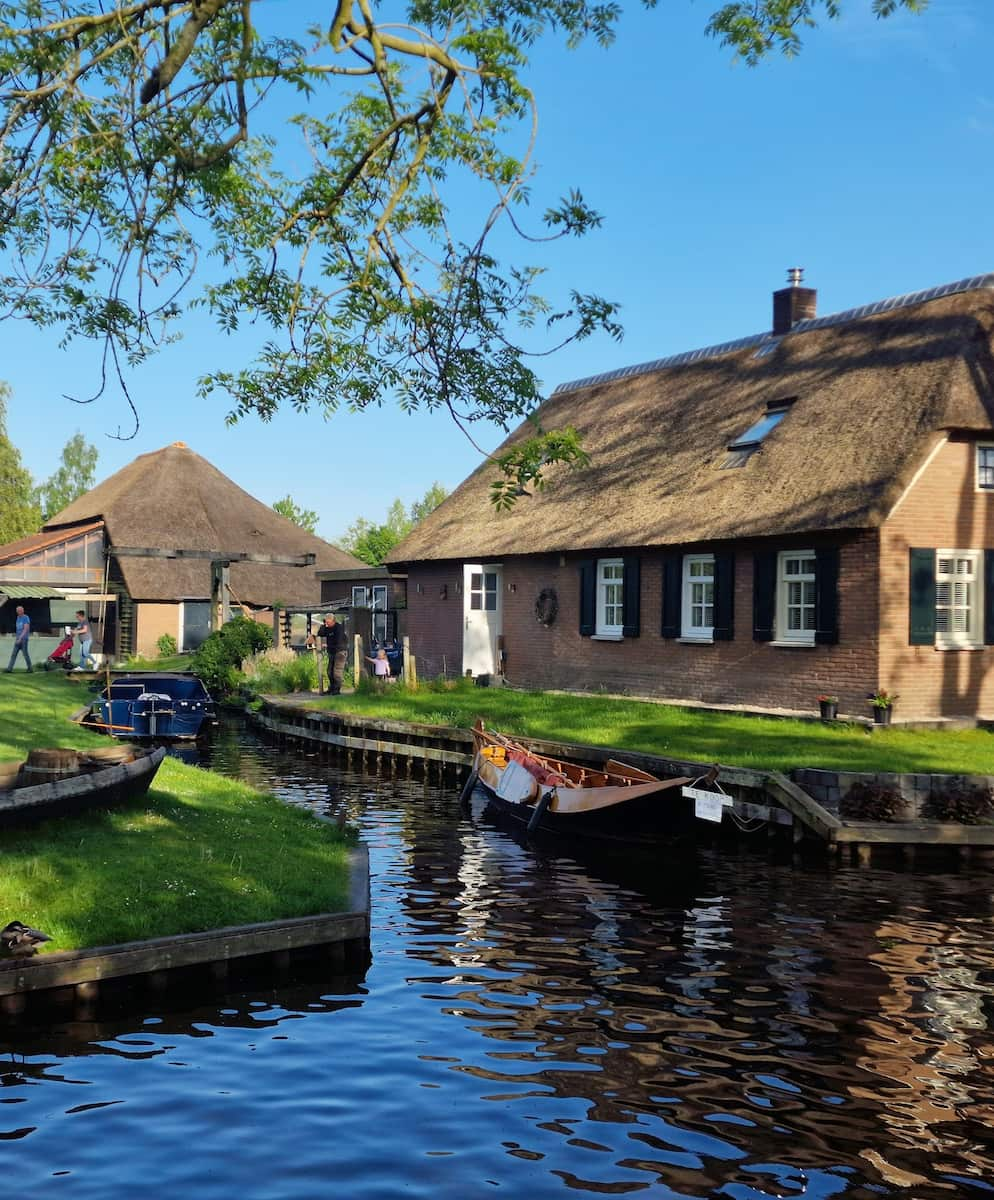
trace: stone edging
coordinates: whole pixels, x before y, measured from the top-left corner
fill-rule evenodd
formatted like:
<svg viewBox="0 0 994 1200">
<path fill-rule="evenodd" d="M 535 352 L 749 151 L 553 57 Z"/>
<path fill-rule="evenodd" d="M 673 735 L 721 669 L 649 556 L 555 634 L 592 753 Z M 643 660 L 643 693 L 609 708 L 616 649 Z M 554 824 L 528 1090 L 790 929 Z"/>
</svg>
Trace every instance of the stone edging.
<svg viewBox="0 0 994 1200">
<path fill-rule="evenodd" d="M 0 999 L 17 1000 L 29 993 L 98 984 L 102 980 L 154 974 L 174 968 L 226 962 L 255 955 L 292 951 L 318 945 L 358 942 L 368 945 L 370 933 L 370 880 L 367 848 L 361 845 L 350 852 L 350 910 L 233 927 L 82 950 L 42 954 L 26 959 L 0 960 Z M 9 1003 L 3 1006 L 9 1009 L 18 1007 Z"/>
<path fill-rule="evenodd" d="M 799 768 L 790 772 L 790 777 L 827 810 L 838 815 L 840 803 L 855 783 L 876 784 L 894 789 L 903 796 L 907 805 L 906 822 L 923 820 L 922 812 L 932 794 L 940 792 L 954 785 L 979 786 L 994 789 L 994 775 L 980 775 L 911 773 L 865 773 Z"/>
</svg>

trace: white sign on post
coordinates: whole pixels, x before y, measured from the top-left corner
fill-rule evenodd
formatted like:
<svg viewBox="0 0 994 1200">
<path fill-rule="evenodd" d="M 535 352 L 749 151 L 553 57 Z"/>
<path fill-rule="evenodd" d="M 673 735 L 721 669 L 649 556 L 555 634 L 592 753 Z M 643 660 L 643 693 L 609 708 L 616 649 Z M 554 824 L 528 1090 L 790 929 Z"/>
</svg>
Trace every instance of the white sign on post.
<svg viewBox="0 0 994 1200">
<path fill-rule="evenodd" d="M 695 803 L 695 817 L 719 823 L 722 819 L 723 808 L 732 804 L 731 798 L 723 794 L 689 786 L 682 786 L 682 795 L 693 799 Z"/>
</svg>

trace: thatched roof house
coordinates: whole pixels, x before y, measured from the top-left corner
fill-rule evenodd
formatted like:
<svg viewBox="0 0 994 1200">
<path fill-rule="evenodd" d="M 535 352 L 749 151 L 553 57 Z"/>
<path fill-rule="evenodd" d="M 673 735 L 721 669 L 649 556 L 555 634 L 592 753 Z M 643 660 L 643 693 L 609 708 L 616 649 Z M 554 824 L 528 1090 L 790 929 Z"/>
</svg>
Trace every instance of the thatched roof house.
<svg viewBox="0 0 994 1200">
<path fill-rule="evenodd" d="M 425 654 L 467 664 L 465 630 L 489 607 L 492 654 L 474 657 L 484 674 L 506 665 L 513 682 L 600 687 L 809 710 L 817 692 L 846 693 L 857 712 L 868 690 L 889 687 L 910 668 L 908 646 L 948 650 L 956 643 L 945 623 L 969 624 L 969 680 L 956 682 L 955 655 L 921 656 L 904 708 L 926 713 L 994 710 L 994 623 L 994 527 L 994 280 L 993 274 L 819 318 L 814 315 L 815 292 L 795 283 L 774 295 L 774 328 L 768 332 L 559 386 L 537 414 L 543 428 L 576 427 L 592 460 L 587 469 L 550 471 L 547 488 L 496 514 L 488 501 L 495 468 L 486 461 L 393 551 L 390 564 L 409 573 L 410 634 L 415 634 L 419 596 L 434 598 Z M 948 612 L 942 606 L 949 562 L 971 575 L 967 611 Z M 909 595 L 909 552 L 916 546 L 932 564 L 917 593 Z M 558 622 L 545 624 L 530 610 L 541 592 L 555 592 Z M 442 590 L 465 597 L 449 626 L 438 615 Z M 918 639 L 909 643 L 909 604 L 917 604 Z M 531 436 L 525 423 L 501 447 Z M 775 654 L 775 650 L 809 648 L 808 656 Z M 860 610 L 872 618 L 858 629 Z"/>
<path fill-rule="evenodd" d="M 994 279 L 993 275 L 976 287 L 916 303 L 914 298 L 799 323 L 787 336 L 767 334 L 562 385 L 536 414 L 543 428 L 576 427 L 592 460 L 584 470 L 550 472 L 548 488 L 498 515 L 487 500 L 495 468 L 486 461 L 392 553 L 397 562 L 610 547 L 660 546 L 764 535 L 878 527 L 942 430 L 990 431 L 994 423 Z M 742 469 L 731 469 L 729 448 L 765 411 L 768 404 L 790 400 L 789 413 Z M 534 433 L 525 423 L 508 438 L 501 450 Z"/>
<path fill-rule="evenodd" d="M 314 554 L 313 567 L 234 562 L 230 566 L 231 600 L 253 611 L 277 603 L 300 606 L 320 603 L 320 585 L 315 572 L 363 566 L 354 557 L 285 519 L 267 505 L 254 498 L 182 442 L 140 456 L 50 519 L 40 534 L 0 549 L 0 591 L 5 574 L 39 584 L 72 585 L 100 592 L 104 579 L 119 598 L 119 651 L 152 651 L 160 634 L 168 633 L 187 646 L 202 636 L 209 622 L 211 559 L 179 559 L 103 556 L 106 547 L 141 547 L 225 553 L 239 552 L 284 557 Z M 60 562 L 56 559 L 61 547 L 69 547 Z"/>
<path fill-rule="evenodd" d="M 301 605 L 319 600 L 319 589 L 314 572 L 363 565 L 346 552 L 297 526 L 249 494 L 181 441 L 137 458 L 47 521 L 45 532 L 102 520 L 110 545 L 236 551 L 278 555 L 316 554 L 316 565 L 311 569 L 235 562 L 231 567 L 231 589 L 242 603 L 256 607 L 270 606 L 276 598 L 286 604 Z M 211 593 L 209 560 L 119 559 L 121 576 L 133 600 L 156 601 L 208 598 Z"/>
</svg>

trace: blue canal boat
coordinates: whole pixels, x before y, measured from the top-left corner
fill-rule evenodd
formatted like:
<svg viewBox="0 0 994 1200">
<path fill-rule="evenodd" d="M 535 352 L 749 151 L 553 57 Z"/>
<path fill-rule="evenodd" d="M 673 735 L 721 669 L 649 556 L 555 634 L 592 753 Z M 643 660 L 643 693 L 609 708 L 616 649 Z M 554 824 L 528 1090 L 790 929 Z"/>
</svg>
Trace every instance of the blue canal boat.
<svg viewBox="0 0 994 1200">
<path fill-rule="evenodd" d="M 125 676 L 112 680 L 93 703 L 85 723 L 115 737 L 129 739 L 167 740 L 196 738 L 216 717 L 212 698 L 201 680 L 193 675 L 163 673 Z"/>
</svg>

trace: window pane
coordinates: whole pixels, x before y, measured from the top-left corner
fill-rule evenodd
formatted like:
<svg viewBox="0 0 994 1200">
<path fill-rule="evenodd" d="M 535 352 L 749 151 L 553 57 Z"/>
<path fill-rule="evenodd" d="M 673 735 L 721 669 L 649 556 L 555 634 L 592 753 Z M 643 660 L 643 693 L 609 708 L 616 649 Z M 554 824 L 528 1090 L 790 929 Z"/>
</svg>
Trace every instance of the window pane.
<svg viewBox="0 0 994 1200">
<path fill-rule="evenodd" d="M 978 553 L 950 552 L 937 558 L 936 599 L 936 632 L 954 645 L 973 643 L 977 637 L 982 603 L 978 578 L 980 557 Z"/>
<path fill-rule="evenodd" d="M 471 610 L 482 610 L 482 597 L 480 591 L 473 591 L 470 598 Z"/>
<path fill-rule="evenodd" d="M 483 577 L 482 573 L 471 573 L 471 589 L 476 590 L 482 589 L 483 583 Z"/>
<path fill-rule="evenodd" d="M 772 429 L 776 427 L 786 414 L 787 408 L 766 413 L 730 445 L 729 449 L 738 449 L 757 444 L 763 440 Z"/>
</svg>

